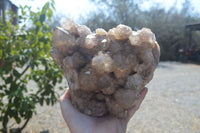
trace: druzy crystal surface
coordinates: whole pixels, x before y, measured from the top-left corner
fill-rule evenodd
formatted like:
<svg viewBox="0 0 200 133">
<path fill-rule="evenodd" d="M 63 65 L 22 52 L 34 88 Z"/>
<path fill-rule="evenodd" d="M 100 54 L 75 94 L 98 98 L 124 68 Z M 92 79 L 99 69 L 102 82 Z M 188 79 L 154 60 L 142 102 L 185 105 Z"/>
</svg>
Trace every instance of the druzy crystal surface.
<svg viewBox="0 0 200 133">
<path fill-rule="evenodd" d="M 52 57 L 63 70 L 69 86 L 73 106 L 83 113 L 93 116 L 100 117 L 109 114 L 121 118 L 125 117 L 127 110 L 135 106 L 135 104 L 142 90 L 145 86 L 153 78 L 153 74 L 159 61 L 160 53 L 159 45 L 156 41 L 155 37 L 151 30 L 146 28 L 137 31 L 133 31 L 130 27 L 121 24 L 116 27 L 109 30 L 108 32 L 101 28 L 96 29 L 94 34 L 86 25 L 79 25 L 68 19 L 67 19 L 61 28 L 58 27 L 54 29 L 53 38 L 53 47 L 51 53 Z"/>
</svg>

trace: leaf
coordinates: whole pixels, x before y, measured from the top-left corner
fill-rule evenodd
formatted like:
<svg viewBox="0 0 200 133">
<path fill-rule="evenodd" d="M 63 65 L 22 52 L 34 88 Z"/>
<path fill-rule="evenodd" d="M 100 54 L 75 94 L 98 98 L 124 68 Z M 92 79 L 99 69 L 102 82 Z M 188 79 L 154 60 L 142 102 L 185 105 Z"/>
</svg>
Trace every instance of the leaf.
<svg viewBox="0 0 200 133">
<path fill-rule="evenodd" d="M 50 100 L 48 97 L 46 100 L 47 106 L 48 104 L 49 106 Z"/>
<path fill-rule="evenodd" d="M 21 119 L 17 116 L 18 117 L 14 117 L 16 122 L 17 122 L 17 124 L 21 123 Z"/>
<path fill-rule="evenodd" d="M 34 67 L 35 65 L 33 60 L 31 60 L 29 64 L 32 69 L 34 69 Z"/>
<path fill-rule="evenodd" d="M 6 84 L 8 84 L 12 82 L 13 80 L 13 76 L 11 74 L 5 81 Z"/>
<path fill-rule="evenodd" d="M 47 15 L 49 21 L 51 21 L 51 17 L 53 16 L 53 12 L 49 7 Z"/>
<path fill-rule="evenodd" d="M 15 69 L 13 69 L 13 75 L 18 78 L 22 75 Z"/>
<path fill-rule="evenodd" d="M 60 86 L 59 89 L 60 90 L 64 90 L 64 88 Z"/>
<path fill-rule="evenodd" d="M 43 6 L 42 11 L 42 13 L 46 13 L 46 11 L 49 7 L 49 2 L 48 2 Z"/>
<path fill-rule="evenodd" d="M 3 51 L 4 50 L 0 49 L 0 59 L 4 58 L 3 57 Z"/>
<path fill-rule="evenodd" d="M 57 81 L 57 78 L 54 78 L 53 81 L 53 85 L 56 85 Z"/>
<path fill-rule="evenodd" d="M 21 82 L 26 83 L 28 83 L 27 78 L 26 80 L 25 78 L 21 80 Z"/>
<path fill-rule="evenodd" d="M 45 21 L 46 15 L 47 14 L 41 14 L 40 17 L 39 21 L 40 19 L 40 23 L 43 23 Z"/>
<path fill-rule="evenodd" d="M 29 106 L 28 105 L 25 100 L 23 103 L 22 101 L 22 108 L 25 112 L 27 110 Z"/>
<path fill-rule="evenodd" d="M 3 107 L 4 104 L 0 102 L 0 108 Z"/>
<path fill-rule="evenodd" d="M 13 102 L 15 105 L 19 105 L 19 98 L 15 97 Z"/>
<path fill-rule="evenodd" d="M 44 99 L 42 98 L 38 100 L 40 101 L 39 102 L 42 107 L 43 105 Z"/>
<path fill-rule="evenodd" d="M 7 127 L 8 120 L 8 116 L 6 114 L 3 118 L 3 127 Z"/>
<path fill-rule="evenodd" d="M 2 98 L 6 95 L 4 93 L 0 93 L 0 98 Z"/>
</svg>

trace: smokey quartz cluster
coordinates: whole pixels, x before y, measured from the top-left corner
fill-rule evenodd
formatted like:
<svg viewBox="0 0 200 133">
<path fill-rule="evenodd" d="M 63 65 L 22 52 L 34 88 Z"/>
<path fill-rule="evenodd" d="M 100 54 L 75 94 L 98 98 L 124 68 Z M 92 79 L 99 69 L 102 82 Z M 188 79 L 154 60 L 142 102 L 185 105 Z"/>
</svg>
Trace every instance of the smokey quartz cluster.
<svg viewBox="0 0 200 133">
<path fill-rule="evenodd" d="M 63 26 L 55 28 L 53 35 L 53 47 L 51 53 L 52 57 L 63 70 L 69 85 L 72 103 L 78 110 L 88 115 L 99 117 L 110 114 L 120 118 L 126 117 L 126 111 L 134 106 L 142 90 L 145 86 L 153 77 L 154 71 L 159 61 L 160 51 L 159 46 L 155 39 L 155 37 L 151 30 L 146 28 L 137 31 L 133 31 L 130 27 L 121 24 L 116 27 L 109 30 L 108 32 L 101 28 L 96 29 L 94 34 L 89 28 L 84 25 L 79 25 L 68 19 L 67 19 Z"/>
</svg>

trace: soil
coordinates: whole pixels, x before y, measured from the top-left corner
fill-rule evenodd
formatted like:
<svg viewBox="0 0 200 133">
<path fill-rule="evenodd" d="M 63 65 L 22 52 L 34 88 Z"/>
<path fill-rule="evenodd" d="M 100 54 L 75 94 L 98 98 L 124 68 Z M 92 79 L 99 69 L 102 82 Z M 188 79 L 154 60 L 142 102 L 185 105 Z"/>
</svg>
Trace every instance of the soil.
<svg viewBox="0 0 200 133">
<path fill-rule="evenodd" d="M 136 113 L 130 121 L 128 125 L 127 133 L 191 133 L 199 133 L 200 129 L 200 79 L 200 65 L 190 64 L 186 64 L 175 62 L 160 62 L 158 67 L 155 72 L 154 78 L 147 86 L 149 90 L 147 95 L 139 110 Z M 35 114 L 24 130 L 25 133 L 49 133 L 70 133 L 62 117 L 60 109 L 59 102 L 53 106 L 38 106 L 38 112 L 36 116 Z M 63 82 L 64 86 L 67 82 Z"/>
</svg>

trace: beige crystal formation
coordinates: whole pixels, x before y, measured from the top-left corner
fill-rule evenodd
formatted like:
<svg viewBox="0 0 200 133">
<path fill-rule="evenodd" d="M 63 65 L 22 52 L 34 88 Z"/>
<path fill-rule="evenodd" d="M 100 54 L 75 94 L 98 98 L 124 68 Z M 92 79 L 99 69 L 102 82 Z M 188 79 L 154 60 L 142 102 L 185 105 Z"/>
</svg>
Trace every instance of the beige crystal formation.
<svg viewBox="0 0 200 133">
<path fill-rule="evenodd" d="M 53 47 L 51 53 L 53 58 L 60 67 L 64 70 L 64 74 L 67 80 L 69 85 L 72 103 L 78 110 L 88 115 L 99 117 L 109 114 L 113 115 L 119 118 L 125 117 L 127 110 L 135 106 L 135 104 L 139 96 L 141 91 L 149 81 L 153 78 L 153 74 L 159 61 L 160 51 L 158 43 L 157 43 L 154 35 L 150 29 L 144 28 L 134 32 L 130 27 L 121 24 L 116 27 L 111 29 L 107 32 L 101 28 L 96 29 L 96 33 L 92 33 L 90 29 L 84 25 L 79 25 L 68 19 L 61 28 L 55 28 L 53 35 Z"/>
</svg>

